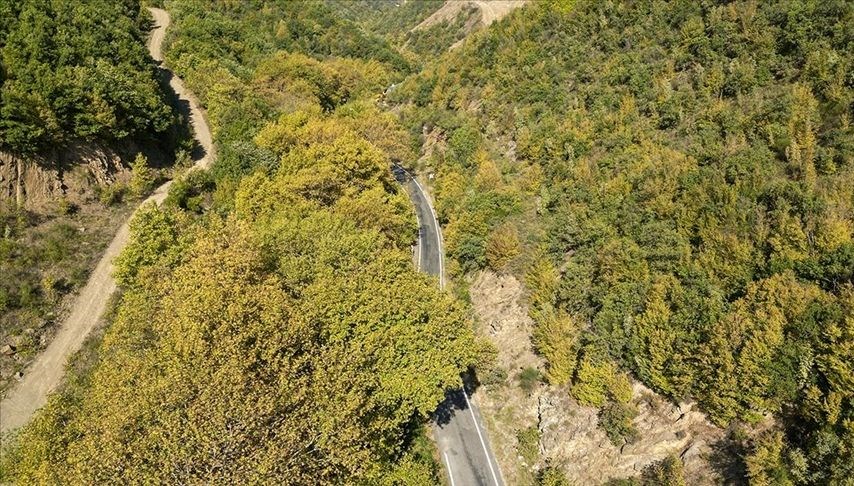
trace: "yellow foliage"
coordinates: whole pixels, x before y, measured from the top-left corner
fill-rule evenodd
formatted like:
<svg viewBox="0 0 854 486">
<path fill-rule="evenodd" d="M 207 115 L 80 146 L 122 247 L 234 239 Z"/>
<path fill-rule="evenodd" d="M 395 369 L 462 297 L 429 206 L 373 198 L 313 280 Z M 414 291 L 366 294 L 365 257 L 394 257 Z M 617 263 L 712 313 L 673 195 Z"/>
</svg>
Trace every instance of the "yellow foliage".
<svg viewBox="0 0 854 486">
<path fill-rule="evenodd" d="M 497 270 L 501 270 L 514 258 L 520 253 L 521 245 L 517 231 L 511 224 L 504 224 L 495 229 L 490 235 L 487 241 L 485 250 L 487 262 L 492 269 Z"/>
<path fill-rule="evenodd" d="M 852 240 L 852 234 L 854 234 L 854 225 L 850 220 L 834 215 L 829 215 L 818 225 L 816 237 L 816 246 L 819 251 L 828 253 L 833 251 Z"/>
<path fill-rule="evenodd" d="M 549 306 L 542 309 L 532 310 L 532 316 L 536 324 L 533 333 L 533 343 L 538 353 L 542 355 L 547 361 L 547 369 L 546 376 L 550 383 L 557 385 L 567 384 L 572 378 L 575 371 L 578 351 L 577 346 L 578 339 L 581 333 L 581 328 L 571 316 Z"/>
<path fill-rule="evenodd" d="M 482 191 L 495 190 L 499 189 L 502 185 L 502 177 L 500 169 L 484 150 L 480 149 L 474 155 L 475 163 L 477 167 L 477 172 L 475 178 L 475 183 Z"/>
<path fill-rule="evenodd" d="M 526 287 L 529 292 L 529 300 L 533 308 L 539 308 L 551 304 L 553 299 L 553 295 L 559 282 L 559 275 L 557 270 L 551 263 L 545 255 L 543 253 L 535 259 L 526 273 L 525 280 Z"/>
</svg>

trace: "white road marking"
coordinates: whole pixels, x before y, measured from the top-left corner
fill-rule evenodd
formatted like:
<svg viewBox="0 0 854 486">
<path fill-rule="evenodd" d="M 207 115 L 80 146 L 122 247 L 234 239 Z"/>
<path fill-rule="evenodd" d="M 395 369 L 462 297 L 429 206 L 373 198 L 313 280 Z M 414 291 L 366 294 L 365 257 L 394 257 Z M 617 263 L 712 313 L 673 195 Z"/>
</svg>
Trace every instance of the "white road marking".
<svg viewBox="0 0 854 486">
<path fill-rule="evenodd" d="M 421 247 L 422 247 L 421 243 L 420 228 L 419 229 L 419 237 L 416 246 L 416 254 L 417 270 L 420 272 L 422 268 L 422 254 Z M 417 211 L 416 213 L 416 218 L 417 216 Z M 420 221 L 419 223 L 419 228 L 420 226 Z"/>
<path fill-rule="evenodd" d="M 397 164 L 397 167 L 409 176 L 421 193 L 429 208 L 434 221 L 434 225 L 436 229 L 438 249 L 439 253 L 439 269 L 440 289 L 444 289 L 445 284 L 444 271 L 444 260 L 443 239 L 437 216 L 431 202 L 423 188 L 414 176 L 401 166 Z M 421 265 L 420 252 L 421 252 L 420 235 L 419 236 L 419 254 L 418 267 L 420 272 Z"/>
<path fill-rule="evenodd" d="M 442 236 L 437 216 L 433 207 L 423 188 L 417 180 L 416 178 L 411 175 L 410 176 L 416 185 L 427 203 L 434 221 L 434 225 L 436 229 L 438 249 L 439 251 L 439 267 L 440 289 L 444 289 L 444 256 Z"/>
<path fill-rule="evenodd" d="M 450 478 L 451 486 L 455 486 L 455 482 L 453 476 L 449 459 L 448 460 L 447 452 L 443 452 L 444 457 L 449 478 Z"/>
<path fill-rule="evenodd" d="M 464 397 L 473 420 L 475 424 L 476 430 L 484 451 L 489 468 L 496 486 L 500 486 L 494 469 L 490 457 L 489 451 L 485 443 L 485 441 L 481 433 L 477 418 L 474 414 L 472 405 L 468 398 L 466 391 L 463 388 Z"/>
</svg>

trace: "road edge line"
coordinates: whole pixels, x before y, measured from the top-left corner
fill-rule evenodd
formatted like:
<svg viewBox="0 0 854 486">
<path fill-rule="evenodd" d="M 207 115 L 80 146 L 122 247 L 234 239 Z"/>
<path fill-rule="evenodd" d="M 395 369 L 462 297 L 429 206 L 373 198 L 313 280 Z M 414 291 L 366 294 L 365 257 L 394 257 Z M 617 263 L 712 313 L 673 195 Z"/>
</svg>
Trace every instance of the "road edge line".
<svg viewBox="0 0 854 486">
<path fill-rule="evenodd" d="M 494 469 L 490 455 L 489 450 L 486 446 L 485 441 L 481 432 L 479 423 L 474 413 L 472 404 L 471 404 L 464 387 L 463 392 L 465 400 L 474 422 L 477 433 L 486 456 L 486 459 L 490 469 L 495 485 L 500 486 L 499 482 Z"/>
</svg>

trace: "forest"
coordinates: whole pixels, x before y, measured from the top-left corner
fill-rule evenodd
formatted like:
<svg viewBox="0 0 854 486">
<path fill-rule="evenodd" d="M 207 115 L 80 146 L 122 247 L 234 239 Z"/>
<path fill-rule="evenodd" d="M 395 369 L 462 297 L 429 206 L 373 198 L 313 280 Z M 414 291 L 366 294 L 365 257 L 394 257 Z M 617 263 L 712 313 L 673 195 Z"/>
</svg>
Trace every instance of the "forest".
<svg viewBox="0 0 854 486">
<path fill-rule="evenodd" d="M 109 327 L 89 352 L 93 354 L 5 450 L 0 464 L 0 481 L 21 484 L 179 482 L 325 484 L 428 484 L 438 481 L 438 470 L 423 430 L 424 421 L 444 397 L 445 390 L 459 386 L 461 372 L 490 358 L 490 348 L 474 335 L 470 314 L 463 303 L 437 289 L 436 281 L 413 268 L 410 246 L 417 233 L 411 204 L 390 173 L 390 161 L 412 156 L 407 133 L 394 116 L 380 111 L 373 100 L 394 79 L 401 79 L 410 66 L 385 41 L 338 17 L 320 3 L 307 8 L 291 3 L 174 1 L 165 2 L 174 22 L 166 45 L 167 62 L 205 104 L 220 155 L 210 172 L 191 171 L 174 181 L 164 207 L 146 206 L 131 222 L 131 241 L 114 264 L 121 293 Z"/>
<path fill-rule="evenodd" d="M 165 45 L 166 62 L 204 104 L 219 156 L 209 172 L 191 171 L 174 180 L 163 207 L 147 206 L 131 223 L 132 241 L 115 263 L 120 291 L 108 326 L 62 388 L 2 453 L 0 481 L 18 484 L 163 483 L 436 484 L 441 474 L 424 427 L 446 390 L 460 386 L 460 373 L 472 369 L 487 381 L 495 352 L 476 332 L 466 287 L 480 270 L 516 275 L 524 284 L 535 352 L 546 361 L 545 373 L 520 377 L 527 387 L 542 379 L 584 405 L 598 408 L 599 424 L 615 446 L 633 441 L 632 378 L 672 401 L 692 401 L 737 443 L 738 469 L 752 485 L 848 484 L 854 474 L 854 6 L 847 0 L 632 1 L 544 0 L 530 3 L 448 51 L 474 10 L 433 29 L 412 32 L 442 1 L 391 3 L 376 0 L 308 2 L 162 0 L 173 19 Z M 150 24 L 139 2 L 26 1 L 0 3 L 0 151 L 33 152 L 72 141 L 158 137 L 173 121 L 144 43 Z M 410 247 L 418 232 L 411 205 L 388 171 L 393 160 L 412 163 L 427 154 L 417 169 L 435 174 L 433 194 L 445 237 L 450 293 L 413 268 Z M 681 474 L 679 459 L 668 458 L 645 472 L 640 484 L 662 484 Z M 546 468 L 539 484 L 567 484 L 558 468 Z"/>
<path fill-rule="evenodd" d="M 854 129 L 850 123 L 854 110 L 854 6 L 845 1 L 701 2 L 541 2 L 520 10 L 407 81 L 390 95 L 415 138 L 427 127 L 445 141 L 428 163 L 436 171 L 438 208 L 457 275 L 485 267 L 524 275 L 535 322 L 534 345 L 548 363 L 547 380 L 565 386 L 579 402 L 601 407 L 611 433 L 631 439 L 631 413 L 621 402 L 622 369 L 672 400 L 696 399 L 716 424 L 738 428 L 773 420 L 779 423 L 744 447 L 744 468 L 752 484 L 841 484 L 854 473 L 854 285 Z"/>
<path fill-rule="evenodd" d="M 75 140 L 109 142 L 131 138 L 144 140 L 165 132 L 172 125 L 172 112 L 159 85 L 156 67 L 151 63 L 145 45 L 149 19 L 136 0 L 77 2 L 73 1 L 26 0 L 0 2 L 0 150 L 21 153 L 30 153 L 63 146 Z"/>
</svg>

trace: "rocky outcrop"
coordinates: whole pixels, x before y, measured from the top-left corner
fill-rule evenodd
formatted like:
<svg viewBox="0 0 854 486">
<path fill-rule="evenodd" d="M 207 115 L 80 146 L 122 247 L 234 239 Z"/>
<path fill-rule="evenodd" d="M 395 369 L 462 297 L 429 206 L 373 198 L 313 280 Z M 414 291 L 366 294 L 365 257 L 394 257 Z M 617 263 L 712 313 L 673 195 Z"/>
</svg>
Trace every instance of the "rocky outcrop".
<svg viewBox="0 0 854 486">
<path fill-rule="evenodd" d="M 637 475 L 648 465 L 672 455 L 682 458 L 689 484 L 716 484 L 721 481 L 709 467 L 708 458 L 713 454 L 712 445 L 724 439 L 724 431 L 716 427 L 690 403 L 675 405 L 664 400 L 642 384 L 636 382 L 633 386 L 633 402 L 640 412 L 633 422 L 639 433 L 637 441 L 615 447 L 598 424 L 598 409 L 579 405 L 565 390 L 549 388 L 540 395 L 537 403 L 538 411 L 541 449 L 545 458 L 561 464 L 568 476 L 581 484 L 595 484 L 609 478 L 624 478 Z"/>
<path fill-rule="evenodd" d="M 564 388 L 543 384 L 529 392 L 522 391 L 515 379 L 523 368 L 543 369 L 543 360 L 533 352 L 530 337 L 533 326 L 523 299 L 524 287 L 513 275 L 499 275 L 486 271 L 478 274 L 471 284 L 470 293 L 474 309 L 479 321 L 479 332 L 491 340 L 498 352 L 497 365 L 506 372 L 507 380 L 503 385 L 485 385 L 477 394 L 478 403 L 489 427 L 490 438 L 507 484 L 522 484 L 530 482 L 537 468 L 548 462 L 562 468 L 573 484 L 601 484 L 609 479 L 636 476 L 647 466 L 672 454 L 682 458 L 688 484 L 718 484 L 722 482 L 719 472 L 709 462 L 726 436 L 725 431 L 712 425 L 693 403 L 672 404 L 638 382 L 633 383 L 633 402 L 639 411 L 634 423 L 640 437 L 633 443 L 614 446 L 598 424 L 598 408 L 580 406 Z M 538 428 L 540 457 L 538 464 L 526 464 L 518 451 L 518 432 L 531 427 Z"/>
<path fill-rule="evenodd" d="M 126 178 L 128 170 L 117 153 L 111 150 L 100 147 L 87 145 L 77 145 L 69 148 L 39 155 L 21 155 L 0 151 L 0 202 L 13 204 L 18 207 L 34 210 L 42 209 L 63 196 L 73 202 L 82 202 L 93 193 L 96 186 L 110 185 L 117 180 Z"/>
</svg>

